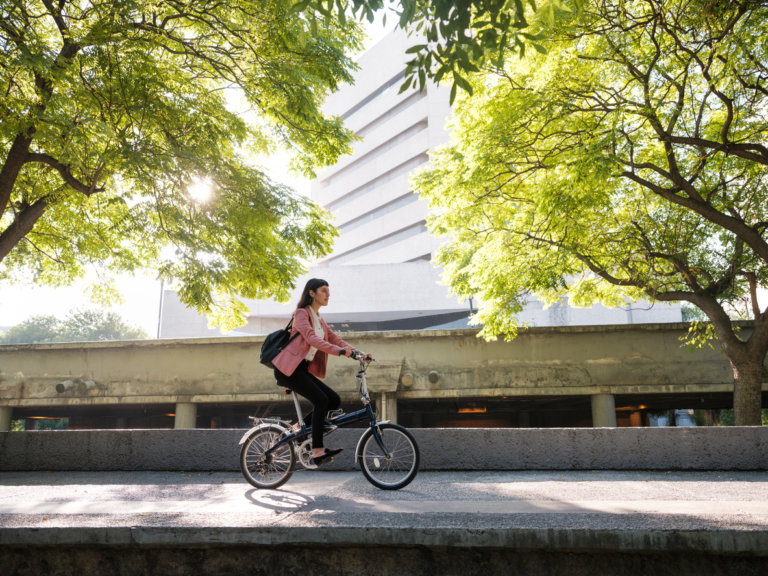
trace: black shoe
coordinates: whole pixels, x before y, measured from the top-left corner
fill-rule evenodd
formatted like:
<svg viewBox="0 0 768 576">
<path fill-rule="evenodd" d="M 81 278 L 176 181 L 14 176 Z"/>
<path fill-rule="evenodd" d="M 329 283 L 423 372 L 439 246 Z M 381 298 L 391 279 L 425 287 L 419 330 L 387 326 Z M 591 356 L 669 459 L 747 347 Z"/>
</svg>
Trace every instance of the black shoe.
<svg viewBox="0 0 768 576">
<path fill-rule="evenodd" d="M 313 464 L 318 466 L 328 461 L 332 461 L 335 455 L 339 454 L 343 449 L 334 449 L 332 450 L 326 449 L 324 454 L 320 456 L 311 458 L 310 461 Z"/>
</svg>

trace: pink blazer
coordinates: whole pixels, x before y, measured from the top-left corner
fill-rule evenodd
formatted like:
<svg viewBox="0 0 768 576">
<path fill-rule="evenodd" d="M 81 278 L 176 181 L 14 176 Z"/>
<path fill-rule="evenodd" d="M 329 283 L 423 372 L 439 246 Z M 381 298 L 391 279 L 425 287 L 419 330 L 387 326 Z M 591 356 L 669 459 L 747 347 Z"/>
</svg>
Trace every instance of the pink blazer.
<svg viewBox="0 0 768 576">
<path fill-rule="evenodd" d="M 301 335 L 293 339 L 275 358 L 272 363 L 281 372 L 287 376 L 291 376 L 301 362 L 309 352 L 310 347 L 314 346 L 318 350 L 308 368 L 309 372 L 319 378 L 325 378 L 328 354 L 339 355 L 341 348 L 352 350 L 352 346 L 340 338 L 330 329 L 322 318 L 320 319 L 325 331 L 325 339 L 321 339 L 315 332 L 313 323 L 314 317 L 306 306 L 295 311 L 291 335 L 292 338 L 297 332 Z"/>
</svg>

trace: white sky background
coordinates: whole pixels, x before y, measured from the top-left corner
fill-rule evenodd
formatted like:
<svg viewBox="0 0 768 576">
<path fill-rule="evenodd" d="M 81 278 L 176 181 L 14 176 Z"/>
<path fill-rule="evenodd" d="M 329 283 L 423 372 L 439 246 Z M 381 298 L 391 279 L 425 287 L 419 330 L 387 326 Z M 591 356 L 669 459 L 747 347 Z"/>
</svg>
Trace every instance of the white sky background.
<svg viewBox="0 0 768 576">
<path fill-rule="evenodd" d="M 100 308 L 118 313 L 129 325 L 142 328 L 150 338 L 156 337 L 157 333 L 161 283 L 152 274 L 131 276 L 126 275 L 118 277 L 117 284 L 123 298 L 122 304 L 106 308 L 91 301 L 87 291 L 94 282 L 86 279 L 67 287 L 52 288 L 27 284 L 14 284 L 0 283 L 0 330 L 13 326 L 37 315 L 52 315 L 63 318 L 73 311 L 88 308 Z M 264 165 L 268 175 L 273 180 L 287 184 L 302 194 L 309 195 L 310 180 L 296 177 L 288 171 L 288 153 L 273 156 Z M 369 37 L 367 46 L 372 46 L 394 27 L 396 20 L 391 13 L 385 29 L 382 25 L 380 16 L 374 23 L 366 26 Z"/>
</svg>

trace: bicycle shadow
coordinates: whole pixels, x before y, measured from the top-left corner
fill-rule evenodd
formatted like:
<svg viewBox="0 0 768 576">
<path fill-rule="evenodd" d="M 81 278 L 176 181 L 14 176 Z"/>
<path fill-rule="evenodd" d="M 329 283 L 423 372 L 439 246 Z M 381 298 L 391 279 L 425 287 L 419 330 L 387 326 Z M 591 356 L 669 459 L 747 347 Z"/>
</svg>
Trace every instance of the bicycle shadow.
<svg viewBox="0 0 768 576">
<path fill-rule="evenodd" d="M 246 492 L 244 495 L 251 505 L 257 506 L 266 510 L 270 510 L 278 512 L 294 512 L 315 502 L 313 498 L 299 492 L 287 491 L 283 489 L 279 490 L 262 490 L 254 488 Z"/>
</svg>

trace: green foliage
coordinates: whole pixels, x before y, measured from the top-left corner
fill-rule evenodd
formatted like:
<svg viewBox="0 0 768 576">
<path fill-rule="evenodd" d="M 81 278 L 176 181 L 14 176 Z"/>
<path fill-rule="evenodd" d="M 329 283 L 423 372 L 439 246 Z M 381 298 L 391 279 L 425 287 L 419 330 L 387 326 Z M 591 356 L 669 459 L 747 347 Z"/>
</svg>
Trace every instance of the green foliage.
<svg viewBox="0 0 768 576">
<path fill-rule="evenodd" d="M 69 426 L 69 418 L 36 418 L 32 421 L 36 422 L 35 430 L 67 430 Z"/>
<path fill-rule="evenodd" d="M 706 346 L 714 350 L 713 342 L 716 338 L 714 326 L 710 322 L 699 320 L 692 320 L 689 326 L 688 333 L 681 339 L 687 346 L 690 350 L 702 348 Z"/>
<path fill-rule="evenodd" d="M 450 81 L 452 85 L 450 101 L 454 102 L 459 88 L 471 95 L 473 87 L 468 78 L 486 64 L 492 64 L 500 68 L 510 55 L 524 57 L 529 46 L 539 53 L 546 53 L 544 40 L 557 22 L 580 11 L 583 0 L 398 0 L 396 10 L 400 27 L 419 33 L 425 43 L 414 45 L 409 51 L 414 57 L 407 63 L 406 76 L 402 91 L 411 86 L 425 87 L 426 77 L 438 82 Z M 323 2 L 318 3 L 325 14 L 336 13 L 341 16 L 348 11 L 372 21 L 374 12 L 385 7 L 384 0 L 336 0 L 323 9 Z M 315 4 L 306 0 L 301 5 Z"/>
<path fill-rule="evenodd" d="M 683 303 L 682 308 L 682 321 L 685 322 L 701 321 L 706 322 L 708 317 L 698 308 L 688 303 Z"/>
<path fill-rule="evenodd" d="M 69 426 L 69 418 L 55 418 L 51 419 L 45 418 L 36 418 L 30 421 L 36 423 L 35 428 L 37 430 L 66 430 Z M 27 420 L 23 419 L 13 420 L 11 424 L 11 431 L 26 431 Z"/>
<path fill-rule="evenodd" d="M 718 411 L 716 419 L 716 425 L 721 426 L 731 426 L 735 425 L 734 409 L 725 409 Z"/>
<path fill-rule="evenodd" d="M 144 331 L 126 324 L 118 314 L 111 312 L 105 312 L 94 310 L 83 310 L 70 313 L 67 317 L 61 320 L 54 316 L 44 315 L 33 317 L 11 328 L 4 334 L 0 335 L 0 344 L 16 344 L 89 341 L 146 339 L 147 335 Z"/>
<path fill-rule="evenodd" d="M 353 64 L 348 51 L 361 48 L 358 23 L 318 17 L 314 9 L 296 10 L 290 0 L 243 0 L 180 2 L 145 0 L 90 2 L 31 0 L 0 5 L 0 253 L 0 280 L 31 271 L 39 283 L 69 283 L 90 266 L 109 272 L 150 268 L 178 286 L 182 301 L 231 325 L 241 324 L 239 298 L 287 297 L 295 277 L 303 272 L 306 260 L 329 253 L 335 233 L 325 213 L 310 201 L 273 182 L 248 159 L 254 154 L 290 148 L 295 168 L 311 176 L 315 167 L 329 164 L 348 151 L 351 137 L 339 118 L 325 116 L 319 108 L 328 92 L 351 79 Z M 188 189 L 196 179 L 209 179 L 214 195 L 208 203 L 192 201 Z M 247 116 L 229 110 L 234 96 L 241 96 L 252 109 Z"/>
<path fill-rule="evenodd" d="M 691 302 L 728 331 L 727 306 L 749 294 L 751 283 L 764 286 L 768 280 L 768 248 L 765 233 L 768 216 L 768 155 L 763 144 L 768 136 L 765 64 L 768 59 L 768 7 L 761 3 L 662 2 L 584 3 L 580 13 L 558 21 L 540 51 L 528 51 L 522 59 L 506 59 L 504 66 L 472 77 L 473 97 L 460 96 L 454 111 L 451 143 L 432 156 L 432 167 L 415 178 L 414 186 L 430 203 L 429 227 L 435 235 L 451 237 L 436 256 L 456 294 L 480 299 L 476 320 L 484 325 L 483 336 L 514 335 L 517 328 L 515 314 L 531 292 L 550 304 L 567 295 L 571 304 L 586 306 L 598 301 L 612 307 L 636 299 Z"/>
<path fill-rule="evenodd" d="M 719 410 L 717 415 L 716 426 L 735 426 L 735 417 L 733 409 L 727 409 L 725 410 Z M 761 411 L 761 424 L 764 426 L 768 426 L 768 410 L 765 409 Z"/>
</svg>

